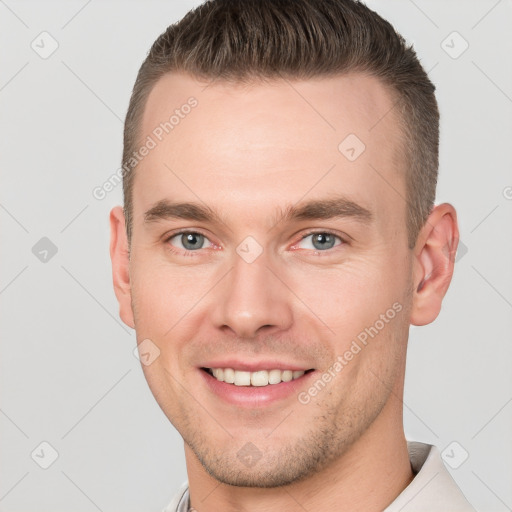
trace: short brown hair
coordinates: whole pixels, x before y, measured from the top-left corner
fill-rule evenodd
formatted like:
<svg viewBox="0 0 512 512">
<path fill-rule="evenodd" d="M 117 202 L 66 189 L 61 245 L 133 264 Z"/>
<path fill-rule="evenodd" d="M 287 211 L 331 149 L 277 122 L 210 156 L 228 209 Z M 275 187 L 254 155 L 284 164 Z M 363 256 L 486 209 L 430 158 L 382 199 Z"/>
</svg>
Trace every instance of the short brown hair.
<svg viewBox="0 0 512 512">
<path fill-rule="evenodd" d="M 391 93 L 402 129 L 406 172 L 408 247 L 413 248 L 419 233 L 434 205 L 438 169 L 439 115 L 434 87 L 413 50 L 386 20 L 357 0 L 209 0 L 187 13 L 179 22 L 170 26 L 155 41 L 140 69 L 134 86 L 125 122 L 124 135 L 123 168 L 137 149 L 142 116 L 149 93 L 157 81 L 165 74 L 174 71 L 183 71 L 205 80 L 249 81 L 259 78 L 305 79 L 361 71 L 381 79 Z M 132 233 L 132 202 L 134 170 L 123 174 L 124 211 L 129 245 Z"/>
</svg>

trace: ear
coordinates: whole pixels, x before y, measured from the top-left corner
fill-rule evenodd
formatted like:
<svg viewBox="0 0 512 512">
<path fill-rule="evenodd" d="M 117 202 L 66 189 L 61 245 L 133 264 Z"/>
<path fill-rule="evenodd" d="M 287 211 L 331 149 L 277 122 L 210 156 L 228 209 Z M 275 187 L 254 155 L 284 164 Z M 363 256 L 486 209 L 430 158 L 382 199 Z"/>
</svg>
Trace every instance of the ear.
<svg viewBox="0 0 512 512">
<path fill-rule="evenodd" d="M 410 323 L 414 325 L 425 325 L 433 322 L 440 312 L 442 300 L 448 289 L 453 274 L 455 257 L 459 239 L 456 212 L 453 206 L 446 203 L 434 207 L 420 233 L 414 250 L 413 279 L 414 288 Z"/>
<path fill-rule="evenodd" d="M 110 254 L 112 265 L 112 269 L 114 290 L 120 307 L 120 316 L 124 323 L 130 327 L 135 328 L 133 313 L 131 305 L 131 289 L 129 269 L 129 256 L 128 245 L 125 226 L 125 219 L 123 210 L 121 206 L 117 206 L 112 209 L 110 213 L 110 231 L 111 235 L 110 244 Z"/>
</svg>

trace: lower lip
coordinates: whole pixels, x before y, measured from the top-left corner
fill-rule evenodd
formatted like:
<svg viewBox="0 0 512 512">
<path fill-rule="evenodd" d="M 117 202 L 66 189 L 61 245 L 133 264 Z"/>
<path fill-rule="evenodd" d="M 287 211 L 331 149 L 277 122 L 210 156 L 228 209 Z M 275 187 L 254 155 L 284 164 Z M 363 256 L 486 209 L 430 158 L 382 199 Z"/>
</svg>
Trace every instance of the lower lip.
<svg viewBox="0 0 512 512">
<path fill-rule="evenodd" d="M 252 408 L 257 407 L 266 406 L 274 402 L 288 398 L 291 396 L 297 396 L 300 391 L 304 388 L 306 382 L 316 372 L 312 371 L 298 378 L 288 382 L 282 382 L 278 384 L 273 384 L 265 386 L 238 386 L 219 381 L 207 372 L 203 370 L 198 369 L 210 390 L 216 395 L 228 403 L 239 406 Z"/>
</svg>

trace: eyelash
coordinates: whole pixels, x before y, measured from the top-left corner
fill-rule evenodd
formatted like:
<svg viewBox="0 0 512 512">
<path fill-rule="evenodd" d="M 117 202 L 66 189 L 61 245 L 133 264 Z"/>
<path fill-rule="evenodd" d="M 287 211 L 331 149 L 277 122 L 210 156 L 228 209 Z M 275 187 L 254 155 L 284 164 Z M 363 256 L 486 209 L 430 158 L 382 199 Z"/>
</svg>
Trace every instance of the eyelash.
<svg viewBox="0 0 512 512">
<path fill-rule="evenodd" d="M 324 251 L 305 249 L 300 250 L 312 251 L 316 257 L 322 257 L 332 255 L 336 248 L 347 244 L 348 243 L 346 239 L 338 234 L 331 231 L 321 230 L 314 230 L 306 233 L 296 242 L 292 246 L 296 246 L 306 238 L 312 235 L 319 234 L 331 235 L 340 240 L 341 243 L 336 245 L 333 247 Z M 200 250 L 182 250 L 174 247 L 168 242 L 175 237 L 182 234 L 199 234 L 203 236 L 209 241 L 208 237 L 200 231 L 196 230 L 189 230 L 185 229 L 173 233 L 165 238 L 164 242 L 167 246 L 168 250 L 173 254 L 188 257 L 192 257 L 197 256 Z"/>
</svg>

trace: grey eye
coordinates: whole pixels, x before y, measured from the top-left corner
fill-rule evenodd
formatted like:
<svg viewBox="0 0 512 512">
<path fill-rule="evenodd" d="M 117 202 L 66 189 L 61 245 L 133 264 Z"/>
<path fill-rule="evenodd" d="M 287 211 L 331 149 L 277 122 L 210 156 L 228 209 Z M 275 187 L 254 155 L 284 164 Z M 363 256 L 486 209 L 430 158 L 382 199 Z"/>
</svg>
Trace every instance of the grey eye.
<svg viewBox="0 0 512 512">
<path fill-rule="evenodd" d="M 329 249 L 333 247 L 335 242 L 335 238 L 333 235 L 321 233 L 317 233 L 313 235 L 312 241 L 315 248 L 320 249 Z"/>
<path fill-rule="evenodd" d="M 192 251 L 204 248 L 205 241 L 209 240 L 205 236 L 199 233 L 195 232 L 183 232 L 175 235 L 169 239 L 170 244 L 179 248 Z"/>
<path fill-rule="evenodd" d="M 307 247 L 301 247 L 306 249 L 323 250 L 327 250 L 332 248 L 340 243 L 336 243 L 336 239 L 340 240 L 341 244 L 341 238 L 331 233 L 323 233 L 319 232 L 317 233 L 312 233 L 306 236 L 302 239 L 300 243 L 306 243 Z M 310 244 L 305 241 L 311 239 Z"/>
<path fill-rule="evenodd" d="M 201 248 L 204 242 L 204 236 L 200 234 L 194 233 L 190 233 L 186 234 L 182 234 L 181 240 L 184 248 L 187 249 L 192 250 L 196 249 Z"/>
</svg>

